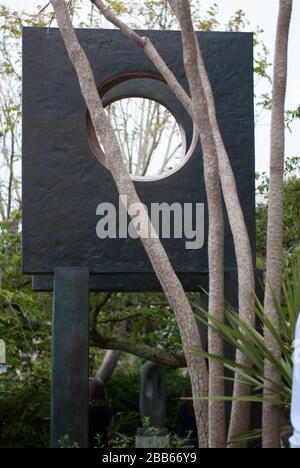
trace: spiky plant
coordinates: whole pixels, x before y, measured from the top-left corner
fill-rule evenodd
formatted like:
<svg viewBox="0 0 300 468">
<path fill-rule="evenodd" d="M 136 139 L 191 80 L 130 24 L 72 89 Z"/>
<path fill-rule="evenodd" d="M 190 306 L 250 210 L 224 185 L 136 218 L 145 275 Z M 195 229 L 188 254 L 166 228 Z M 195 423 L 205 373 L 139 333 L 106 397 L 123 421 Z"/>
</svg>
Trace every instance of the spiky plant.
<svg viewBox="0 0 300 468">
<path fill-rule="evenodd" d="M 252 385 L 252 394 L 241 400 L 259 403 L 267 401 L 281 408 L 283 415 L 288 414 L 291 403 L 293 370 L 294 336 L 296 324 L 300 308 L 300 256 L 299 254 L 291 270 L 284 278 L 282 288 L 283 293 L 281 304 L 274 298 L 280 322 L 280 335 L 276 331 L 264 313 L 264 308 L 258 299 L 256 300 L 255 311 L 257 318 L 257 325 L 255 329 L 239 317 L 238 313 L 231 307 L 226 307 L 226 321 L 223 323 L 210 316 L 205 310 L 200 309 L 201 315 L 199 319 L 208 327 L 210 327 L 235 349 L 242 351 L 253 363 L 253 367 L 249 368 L 238 364 L 232 360 L 212 355 L 201 351 L 202 355 L 211 360 L 217 360 L 223 363 L 225 368 L 238 375 L 241 380 Z M 264 364 L 265 360 L 269 361 L 281 375 L 281 385 L 276 384 L 276 394 L 264 394 Z M 277 359 L 267 348 L 264 340 L 263 333 L 263 328 L 267 328 L 281 350 L 281 359 Z M 241 439 L 255 439 L 261 437 L 261 431 L 259 428 L 251 433 L 242 435 Z M 226 396 L 213 399 L 233 401 L 232 397 Z M 283 427 L 283 436 L 291 427 Z M 233 380 L 232 376 L 226 379 Z"/>
</svg>

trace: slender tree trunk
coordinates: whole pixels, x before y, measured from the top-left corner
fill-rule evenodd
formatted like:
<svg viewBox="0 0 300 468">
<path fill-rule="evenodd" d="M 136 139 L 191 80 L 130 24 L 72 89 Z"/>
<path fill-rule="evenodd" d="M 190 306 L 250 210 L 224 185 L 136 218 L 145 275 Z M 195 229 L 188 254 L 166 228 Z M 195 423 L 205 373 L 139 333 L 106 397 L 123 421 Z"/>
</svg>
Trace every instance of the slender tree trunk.
<svg viewBox="0 0 300 468">
<path fill-rule="evenodd" d="M 251 303 L 251 297 L 254 291 L 254 273 L 251 247 L 243 213 L 240 204 L 235 180 L 228 155 L 226 151 L 217 120 L 215 104 L 211 86 L 209 80 L 203 60 L 201 51 L 197 39 L 196 46 L 198 50 L 197 60 L 202 92 L 207 104 L 209 119 L 218 157 L 219 173 L 221 181 L 223 193 L 234 241 L 238 270 L 239 294 L 239 311 L 242 318 L 252 325 L 255 325 L 255 317 L 254 309 Z M 235 400 L 232 407 L 231 422 L 229 432 L 229 441 L 236 438 L 239 434 L 248 431 L 250 422 L 250 404 Z M 192 31 L 194 33 L 189 2 L 182 0 L 169 0 L 170 5 L 180 22 L 182 29 L 191 29 L 189 41 L 192 41 Z M 251 393 L 251 387 L 241 382 L 237 375 L 234 387 L 234 397 L 239 399 L 244 396 L 249 396 Z M 236 362 L 250 367 L 251 363 L 246 357 L 239 352 L 237 352 Z M 184 20 L 189 22 L 184 26 Z"/>
<path fill-rule="evenodd" d="M 211 131 L 207 105 L 197 65 L 197 50 L 196 39 L 189 9 L 189 2 L 184 2 L 187 9 L 178 4 L 177 13 L 182 29 L 182 35 L 185 67 L 192 97 L 194 121 L 198 128 L 202 145 L 205 183 L 208 203 L 209 217 L 209 313 L 220 321 L 224 321 L 224 223 L 221 192 L 218 169 L 217 155 L 214 141 Z M 209 402 L 209 448 L 225 448 L 226 442 L 225 409 L 224 401 L 214 401 L 212 398 Z M 209 398 L 224 396 L 224 371 L 223 364 L 215 360 L 209 360 Z M 209 329 L 209 352 L 223 358 L 224 352 L 224 347 L 222 338 Z"/>
<path fill-rule="evenodd" d="M 89 62 L 77 39 L 64 0 L 51 0 L 62 36 L 64 41 L 71 61 L 77 73 L 81 90 L 91 116 L 99 144 L 103 144 L 105 152 L 107 165 L 114 179 L 120 195 L 127 196 L 129 205 L 139 206 L 142 231 L 140 236 L 144 247 L 171 307 L 175 313 L 180 332 L 192 383 L 193 395 L 203 397 L 208 395 L 208 374 L 205 361 L 201 356 L 193 351 L 201 346 L 200 336 L 195 318 L 182 286 L 171 265 L 169 259 L 158 238 L 153 238 L 149 235 L 154 229 L 145 210 L 142 205 L 126 167 L 118 141 L 103 107 Z M 195 412 L 199 430 L 199 443 L 201 447 L 207 447 L 208 403 L 201 400 L 195 400 Z"/>
<path fill-rule="evenodd" d="M 203 61 L 200 49 L 198 59 L 200 73 L 207 100 L 210 119 L 218 156 L 219 170 L 224 197 L 235 245 L 238 269 L 239 295 L 239 308 L 241 316 L 253 325 L 255 321 L 254 310 L 250 302 L 253 297 L 254 285 L 254 274 L 251 247 L 243 213 L 240 204 L 235 179 L 227 153 L 219 130 L 213 94 Z M 108 20 L 139 45 L 154 64 L 177 97 L 194 120 L 192 101 L 173 74 L 148 38 L 140 36 L 127 25 L 113 15 L 105 6 L 102 0 L 91 0 Z M 240 434 L 248 431 L 250 418 L 250 405 L 237 400 L 233 405 L 229 439 L 234 439 Z M 244 385 L 236 376 L 234 394 L 237 398 L 247 396 L 251 393 L 251 389 L 248 385 Z M 242 364 L 251 366 L 250 362 L 238 351 L 236 360 Z M 177 1 L 170 1 L 171 6 L 176 14 Z"/>
<path fill-rule="evenodd" d="M 117 350 L 108 350 L 105 354 L 104 358 L 100 367 L 96 375 L 96 378 L 101 379 L 105 384 L 109 381 L 115 370 L 117 366 L 121 356 L 121 351 Z M 125 338 L 126 334 L 126 321 L 123 321 L 119 327 L 117 335 L 120 338 Z"/>
<path fill-rule="evenodd" d="M 275 53 L 272 110 L 271 141 L 270 182 L 269 204 L 268 211 L 267 256 L 266 285 L 264 306 L 266 315 L 280 335 L 280 324 L 274 297 L 280 304 L 283 245 L 283 186 L 285 142 L 285 102 L 287 82 L 288 50 L 289 31 L 293 4 L 293 0 L 280 0 Z M 280 409 L 269 403 L 263 403 L 263 448 L 280 448 Z M 264 391 L 266 396 L 277 394 L 276 386 L 281 384 L 281 376 L 269 361 L 265 361 L 265 384 Z M 281 358 L 281 351 L 269 332 L 265 328 L 265 342 L 270 352 L 279 359 Z M 270 381 L 274 382 L 273 386 Z"/>
<path fill-rule="evenodd" d="M 96 378 L 101 380 L 102 382 L 106 383 L 109 381 L 113 374 L 118 364 L 121 357 L 121 351 L 113 350 L 108 350 L 106 352 L 101 365 L 96 374 Z"/>
<path fill-rule="evenodd" d="M 11 150 L 9 164 L 9 168 L 8 166 L 9 172 L 8 195 L 7 206 L 7 218 L 9 221 L 11 215 L 13 198 L 13 192 L 14 172 L 14 167 L 15 149 L 15 145 L 14 130 L 11 130 Z"/>
<path fill-rule="evenodd" d="M 199 70 L 208 104 L 211 126 L 218 155 L 219 173 L 230 226 L 233 237 L 236 257 L 238 274 L 238 293 L 239 311 L 240 317 L 250 325 L 255 327 L 254 295 L 255 289 L 254 261 L 246 223 L 239 199 L 235 177 L 231 165 L 230 160 L 221 135 L 218 123 L 214 98 L 212 90 L 202 57 L 201 51 L 199 46 L 198 64 Z M 236 440 L 240 435 L 249 431 L 250 425 L 251 405 L 247 402 L 243 402 L 241 398 L 250 396 L 252 392 L 252 387 L 241 380 L 237 373 L 235 378 L 233 395 L 234 399 L 232 406 L 231 416 L 228 437 L 229 448 L 246 446 L 245 444 L 231 443 Z M 252 367 L 252 362 L 242 353 L 238 350 L 236 354 L 236 362 L 242 366 Z"/>
</svg>

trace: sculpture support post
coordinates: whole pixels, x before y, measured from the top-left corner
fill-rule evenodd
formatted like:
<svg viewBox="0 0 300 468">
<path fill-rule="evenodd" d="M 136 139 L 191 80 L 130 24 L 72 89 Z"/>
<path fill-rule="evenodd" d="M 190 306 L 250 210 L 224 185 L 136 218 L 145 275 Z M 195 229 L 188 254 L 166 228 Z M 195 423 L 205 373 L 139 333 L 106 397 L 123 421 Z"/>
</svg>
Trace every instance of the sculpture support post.
<svg viewBox="0 0 300 468">
<path fill-rule="evenodd" d="M 54 288 L 53 313 L 52 356 L 52 399 L 51 422 L 51 447 L 58 448 L 60 441 L 69 446 L 75 445 L 85 449 L 88 445 L 88 388 L 89 366 L 89 271 L 85 269 L 76 269 L 59 268 L 55 269 Z"/>
</svg>

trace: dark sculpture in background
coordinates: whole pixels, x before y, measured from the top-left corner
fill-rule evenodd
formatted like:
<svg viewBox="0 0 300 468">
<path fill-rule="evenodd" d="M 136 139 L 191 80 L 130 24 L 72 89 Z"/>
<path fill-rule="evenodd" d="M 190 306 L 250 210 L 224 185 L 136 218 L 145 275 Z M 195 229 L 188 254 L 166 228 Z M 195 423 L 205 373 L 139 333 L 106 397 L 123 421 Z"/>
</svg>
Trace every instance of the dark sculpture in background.
<svg viewBox="0 0 300 468">
<path fill-rule="evenodd" d="M 141 370 L 140 404 L 140 412 L 143 425 L 145 425 L 146 420 L 148 425 L 153 428 L 164 428 L 166 411 L 166 383 L 165 368 L 157 364 L 150 362 L 146 362 L 143 366 Z"/>
<path fill-rule="evenodd" d="M 166 372 L 165 368 L 152 362 L 146 362 L 141 369 L 140 398 L 140 411 L 143 427 L 138 429 L 135 440 L 135 444 L 136 448 L 169 448 L 169 437 L 168 430 L 164 427 L 166 412 Z"/>
</svg>

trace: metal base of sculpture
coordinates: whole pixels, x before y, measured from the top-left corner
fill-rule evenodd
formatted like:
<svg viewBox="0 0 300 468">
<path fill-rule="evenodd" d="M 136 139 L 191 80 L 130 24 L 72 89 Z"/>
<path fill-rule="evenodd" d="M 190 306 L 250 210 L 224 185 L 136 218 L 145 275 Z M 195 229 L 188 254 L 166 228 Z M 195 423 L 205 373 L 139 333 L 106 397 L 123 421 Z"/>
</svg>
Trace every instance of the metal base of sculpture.
<svg viewBox="0 0 300 468">
<path fill-rule="evenodd" d="M 158 449 L 169 448 L 170 444 L 170 440 L 169 435 L 167 429 L 157 429 L 153 428 L 147 429 L 143 428 L 139 428 L 135 440 L 135 448 L 141 448 L 145 449 L 150 448 L 156 448 Z"/>
</svg>

